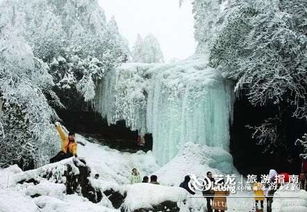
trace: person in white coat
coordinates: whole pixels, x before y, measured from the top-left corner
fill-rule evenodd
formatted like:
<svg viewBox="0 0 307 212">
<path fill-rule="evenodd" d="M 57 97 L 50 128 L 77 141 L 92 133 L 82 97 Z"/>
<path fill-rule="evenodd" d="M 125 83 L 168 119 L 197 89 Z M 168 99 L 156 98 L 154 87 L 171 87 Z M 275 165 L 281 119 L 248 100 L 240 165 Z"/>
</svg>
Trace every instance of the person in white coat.
<svg viewBox="0 0 307 212">
<path fill-rule="evenodd" d="M 137 183 L 141 183 L 141 179 L 140 174 L 136 168 L 133 168 L 132 171 L 130 178 L 130 183 L 133 184 Z"/>
<path fill-rule="evenodd" d="M 269 179 L 269 185 L 267 185 L 266 195 L 267 203 L 267 212 L 271 212 L 272 210 L 273 196 L 275 192 L 276 192 L 279 187 L 277 180 L 278 174 L 276 170 L 272 169 L 270 169 L 268 177 Z"/>
</svg>

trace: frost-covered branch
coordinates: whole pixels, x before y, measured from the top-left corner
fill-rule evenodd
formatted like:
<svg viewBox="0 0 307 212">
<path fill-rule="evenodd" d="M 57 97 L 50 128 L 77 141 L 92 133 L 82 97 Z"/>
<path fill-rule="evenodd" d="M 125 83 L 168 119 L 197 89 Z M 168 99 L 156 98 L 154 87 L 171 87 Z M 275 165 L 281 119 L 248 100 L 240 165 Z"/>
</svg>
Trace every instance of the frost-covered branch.
<svg viewBox="0 0 307 212">
<path fill-rule="evenodd" d="M 249 129 L 253 130 L 252 137 L 256 142 L 259 145 L 264 145 L 266 146 L 266 150 L 271 150 L 272 147 L 277 143 L 278 139 L 278 123 L 279 121 L 277 117 L 273 118 L 269 118 L 264 121 L 265 122 L 257 126 L 253 126 L 247 125 L 246 127 Z"/>
<path fill-rule="evenodd" d="M 302 152 L 300 155 L 300 157 L 306 160 L 307 158 L 307 133 L 305 133 L 302 137 L 302 138 L 296 140 L 295 145 L 297 146 L 301 146 L 303 151 Z"/>
</svg>

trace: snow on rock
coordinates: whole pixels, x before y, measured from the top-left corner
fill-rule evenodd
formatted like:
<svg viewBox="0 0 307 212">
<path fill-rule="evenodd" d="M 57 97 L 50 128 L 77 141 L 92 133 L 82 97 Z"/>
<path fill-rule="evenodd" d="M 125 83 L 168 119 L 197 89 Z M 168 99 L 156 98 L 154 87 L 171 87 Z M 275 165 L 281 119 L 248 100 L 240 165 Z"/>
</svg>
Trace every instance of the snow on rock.
<svg viewBox="0 0 307 212">
<path fill-rule="evenodd" d="M 10 181 L 10 185 L 15 185 L 18 183 L 22 183 L 32 179 L 40 180 L 41 179 L 46 178 L 52 182 L 65 182 L 65 179 L 63 178 L 65 170 L 66 172 L 69 165 L 71 168 L 71 172 L 75 174 L 75 175 L 79 174 L 79 170 L 74 163 L 74 161 L 70 158 L 69 158 L 56 163 L 48 164 L 37 169 L 31 170 L 24 172 L 18 173 L 11 178 Z"/>
<path fill-rule="evenodd" d="M 184 189 L 177 187 L 170 187 L 166 186 L 143 183 L 129 185 L 126 187 L 127 191 L 127 196 L 124 203 L 123 208 L 128 211 L 134 211 L 140 209 L 151 209 L 163 203 L 168 202 L 178 203 L 182 202 L 187 199 L 187 193 Z"/>
<path fill-rule="evenodd" d="M 101 191 L 99 189 L 95 189 L 91 184 L 89 177 L 91 172 L 90 168 L 86 164 L 86 163 L 83 159 L 73 158 L 68 158 L 70 159 L 63 160 L 59 162 L 46 165 L 37 169 L 32 170 L 16 174 L 11 176 L 9 183 L 10 187 L 14 187 L 19 188 L 24 191 L 25 195 L 29 195 L 32 197 L 36 197 L 44 195 L 53 196 L 61 196 L 63 193 L 68 194 L 77 194 L 82 196 L 95 203 L 100 201 L 102 197 Z M 35 185 L 30 185 L 33 183 Z"/>
<path fill-rule="evenodd" d="M 25 195 L 33 197 L 38 196 L 53 196 L 58 197 L 63 196 L 66 191 L 66 188 L 64 184 L 54 183 L 47 181 L 43 181 L 36 185 L 29 185 L 26 189 Z"/>
<path fill-rule="evenodd" d="M 212 147 L 219 147 L 227 151 L 229 150 L 229 124 L 232 112 L 232 87 L 231 83 L 227 82 L 218 71 L 207 66 L 207 61 L 201 58 L 170 64 L 124 64 L 113 72 L 108 74 L 103 81 L 98 84 L 94 104 L 95 109 L 111 124 L 115 123 L 120 120 L 125 120 L 127 126 L 134 130 L 138 130 L 141 134 L 148 133 L 152 133 L 153 137 L 153 152 L 157 159 L 160 165 L 165 164 L 176 155 L 181 145 L 187 142 L 191 142 Z"/>
</svg>

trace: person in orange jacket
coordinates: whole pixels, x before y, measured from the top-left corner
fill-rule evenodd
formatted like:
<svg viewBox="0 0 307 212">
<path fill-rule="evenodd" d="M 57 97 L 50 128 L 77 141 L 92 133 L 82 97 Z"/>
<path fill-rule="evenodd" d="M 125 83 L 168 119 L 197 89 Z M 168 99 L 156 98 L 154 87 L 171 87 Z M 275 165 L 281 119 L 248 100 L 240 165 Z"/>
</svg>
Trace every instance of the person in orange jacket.
<svg viewBox="0 0 307 212">
<path fill-rule="evenodd" d="M 261 208 L 262 210 L 264 207 L 265 194 L 264 185 L 260 182 L 259 178 L 257 183 L 256 181 L 253 185 L 253 189 L 255 197 L 254 196 L 255 200 L 255 206 L 257 210 L 258 208 L 258 202 L 260 202 Z"/>
<path fill-rule="evenodd" d="M 70 157 L 75 156 L 77 157 L 77 143 L 75 139 L 75 133 L 73 132 L 66 133 L 60 123 L 56 122 L 55 125 L 60 137 L 61 141 L 61 151 L 54 157 L 50 159 L 50 163 L 57 162 L 59 161 Z"/>
</svg>

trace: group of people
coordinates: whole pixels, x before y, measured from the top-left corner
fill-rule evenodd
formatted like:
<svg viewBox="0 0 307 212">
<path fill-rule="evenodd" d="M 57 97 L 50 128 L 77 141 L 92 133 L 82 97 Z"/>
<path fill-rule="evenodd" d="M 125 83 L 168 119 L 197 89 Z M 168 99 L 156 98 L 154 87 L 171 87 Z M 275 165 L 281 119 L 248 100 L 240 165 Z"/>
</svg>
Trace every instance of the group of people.
<svg viewBox="0 0 307 212">
<path fill-rule="evenodd" d="M 257 181 L 253 183 L 252 187 L 255 195 L 255 205 L 256 211 L 263 211 L 265 198 L 267 201 L 267 212 L 271 212 L 272 211 L 272 207 L 273 199 L 274 194 L 280 186 L 277 179 L 278 174 L 276 170 L 272 169 L 269 172 L 268 178 L 268 182 L 266 184 L 262 183 L 261 184 L 261 180 L 260 176 L 257 176 Z M 260 203 L 260 208 L 259 205 L 259 201 Z"/>
<path fill-rule="evenodd" d="M 229 191 L 215 191 L 211 189 L 210 190 L 204 191 L 203 194 L 204 196 L 207 200 L 207 208 L 208 212 L 213 212 L 211 211 L 215 210 L 215 212 L 223 212 L 227 210 L 226 197 L 227 196 L 229 195 Z M 159 184 L 158 179 L 156 175 L 151 175 L 150 178 L 148 176 L 144 176 L 142 182 L 140 174 L 136 168 L 133 168 L 131 174 L 130 178 L 130 182 L 131 184 L 140 183 L 146 183 Z M 193 195 L 196 193 L 192 190 L 189 185 L 191 179 L 189 175 L 185 176 L 184 181 L 178 186 L 184 189 L 188 192 Z M 207 176 L 206 181 L 208 179 L 214 183 L 216 181 L 213 177 L 211 172 L 207 172 Z M 218 183 L 223 184 L 224 184 L 224 180 L 223 180 Z"/>
<path fill-rule="evenodd" d="M 279 187 L 280 186 L 277 182 L 276 179 L 278 175 L 278 174 L 275 169 L 271 169 L 269 172 L 268 178 L 269 182 L 265 185 L 261 183 L 261 179 L 260 176 L 257 176 L 257 180 L 251 184 L 253 192 L 254 192 L 255 206 L 256 211 L 263 211 L 264 205 L 264 200 L 267 199 L 267 212 L 271 212 L 272 210 L 272 206 L 273 198 L 274 194 Z M 214 209 L 214 212 L 218 211 L 223 212 L 227 210 L 227 201 L 226 196 L 230 195 L 229 194 L 229 191 L 217 190 L 209 189 L 202 192 L 207 201 L 207 210 L 208 212 L 212 212 Z M 215 184 L 215 180 L 212 176 L 212 172 L 207 172 L 207 178 L 204 180 L 206 181 L 210 180 L 213 184 Z M 225 184 L 224 179 L 219 182 L 223 185 Z M 270 185 L 276 184 L 276 186 L 271 187 Z M 206 182 L 207 185 L 210 182 Z M 260 206 L 259 208 L 259 204 L 260 202 Z"/>
<path fill-rule="evenodd" d="M 141 177 L 140 174 L 136 168 L 133 168 L 131 174 L 130 178 L 130 182 L 131 184 L 140 183 L 146 183 L 157 184 L 161 184 L 158 181 L 158 177 L 155 175 L 151 175 L 150 177 L 146 176 L 145 175 L 141 181 Z"/>
<path fill-rule="evenodd" d="M 226 196 L 228 196 L 230 192 L 226 190 L 225 191 L 221 190 L 215 190 L 211 188 L 207 189 L 204 189 L 202 193 L 205 198 L 206 198 L 207 204 L 207 211 L 210 212 L 219 212 L 217 211 L 223 212 L 227 210 L 227 201 Z M 188 191 L 191 195 L 195 195 L 195 191 L 192 190 L 189 185 L 191 179 L 189 175 L 185 176 L 184 181 L 178 186 Z M 215 182 L 215 178 L 214 180 L 213 176 L 211 171 L 207 172 L 207 178 L 204 179 L 205 183 L 205 185 L 214 184 Z M 221 180 L 220 182 L 219 180 L 219 185 L 223 186 L 225 182 L 223 181 L 225 180 Z"/>
</svg>

